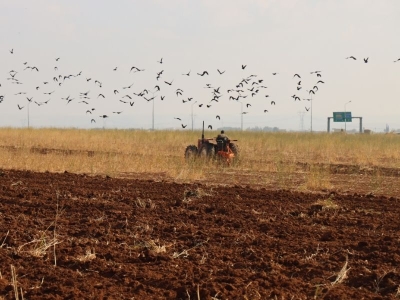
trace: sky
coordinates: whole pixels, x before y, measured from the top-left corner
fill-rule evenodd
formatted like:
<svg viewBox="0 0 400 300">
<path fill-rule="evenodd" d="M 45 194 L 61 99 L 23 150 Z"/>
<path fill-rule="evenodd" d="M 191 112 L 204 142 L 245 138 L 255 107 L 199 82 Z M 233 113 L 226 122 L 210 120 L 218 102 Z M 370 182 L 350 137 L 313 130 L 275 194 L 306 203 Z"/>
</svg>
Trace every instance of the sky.
<svg viewBox="0 0 400 300">
<path fill-rule="evenodd" d="M 201 128 L 203 120 L 207 128 L 239 127 L 278 127 L 282 129 L 300 131 L 327 131 L 327 119 L 335 112 L 350 111 L 354 117 L 363 117 L 363 128 L 382 133 L 387 124 L 391 129 L 400 128 L 400 22 L 400 1 L 396 0 L 245 0 L 137 0 L 99 1 L 63 0 L 0 0 L 0 127 L 33 127 L 44 127 L 173 129 L 188 130 Z M 347 130 L 359 129 L 359 120 L 345 123 Z M 345 128 L 344 123 L 332 122 L 330 128 Z"/>
</svg>

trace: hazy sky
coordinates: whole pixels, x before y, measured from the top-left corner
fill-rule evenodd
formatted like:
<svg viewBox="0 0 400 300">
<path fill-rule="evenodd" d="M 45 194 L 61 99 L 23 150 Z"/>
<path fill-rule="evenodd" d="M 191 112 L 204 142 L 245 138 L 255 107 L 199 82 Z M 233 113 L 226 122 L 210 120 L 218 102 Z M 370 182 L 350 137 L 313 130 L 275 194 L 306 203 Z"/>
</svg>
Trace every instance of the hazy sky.
<svg viewBox="0 0 400 300">
<path fill-rule="evenodd" d="M 364 128 L 380 131 L 388 124 L 392 128 L 400 128 L 400 61 L 394 62 L 400 58 L 400 1 L 396 0 L 297 0 L 198 0 L 94 1 L 34 0 L 0 0 L 0 56 L 1 68 L 0 81 L 1 109 L 0 126 L 27 126 L 28 114 L 28 98 L 34 97 L 29 105 L 30 126 L 135 128 L 151 128 L 153 101 L 145 101 L 154 97 L 155 129 L 191 127 L 193 109 L 194 128 L 200 128 L 202 120 L 216 128 L 223 126 L 240 126 L 243 115 L 244 128 L 258 126 L 275 126 L 291 130 L 310 130 L 311 118 L 313 122 L 313 130 L 326 130 L 328 117 L 335 111 L 351 111 L 353 115 L 363 117 Z M 358 128 L 358 120 L 347 124 L 347 129 Z M 314 88 L 312 115 L 309 91 Z M 332 122 L 331 127 L 343 128 L 344 124 Z M 137 95 L 145 89 L 150 92 L 143 97 Z M 80 93 L 87 93 L 87 98 L 82 98 Z M 220 96 L 216 101 L 211 101 L 215 95 Z M 230 98 L 240 96 L 239 102 Z M 318 78 L 314 71 L 322 71 Z M 209 75 L 199 76 L 205 70 Z M 182 95 L 176 93 L 178 89 L 183 90 Z M 345 59 L 352 55 L 358 59 Z M 103 120 L 100 115 L 110 116 Z M 133 66 L 145 71 L 137 71 Z"/>
</svg>

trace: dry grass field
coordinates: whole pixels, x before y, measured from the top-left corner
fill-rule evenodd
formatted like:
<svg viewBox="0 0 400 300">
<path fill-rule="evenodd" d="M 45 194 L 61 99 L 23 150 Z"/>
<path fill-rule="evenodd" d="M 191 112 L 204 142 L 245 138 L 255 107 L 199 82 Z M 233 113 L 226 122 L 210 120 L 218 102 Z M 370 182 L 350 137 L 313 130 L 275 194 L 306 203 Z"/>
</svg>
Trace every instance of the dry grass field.
<svg viewBox="0 0 400 300">
<path fill-rule="evenodd" d="M 334 134 L 227 132 L 240 146 L 240 161 L 231 167 L 216 161 L 184 162 L 185 146 L 196 144 L 201 132 L 177 131 L 39 129 L 3 129 L 0 136 L 0 299 L 236 299 L 394 299 L 400 297 L 400 240 L 398 235 L 399 221 L 400 164 L 399 157 L 400 135 L 352 135 Z M 216 136 L 217 132 L 207 132 L 206 137 Z"/>
<path fill-rule="evenodd" d="M 187 164 L 184 160 L 184 152 L 187 145 L 197 144 L 197 140 L 201 135 L 201 131 L 158 131 L 134 130 L 90 130 L 68 129 L 4 129 L 0 129 L 0 165 L 7 169 L 17 169 L 37 171 L 82 173 L 90 175 L 106 175 L 114 177 L 142 178 L 147 176 L 183 182 L 189 182 L 194 180 L 219 184 L 245 184 L 304 190 L 337 189 L 342 190 L 355 189 L 363 174 L 368 174 L 367 184 L 361 188 L 368 188 L 367 192 L 378 192 L 385 186 L 385 174 L 397 174 L 397 170 L 400 166 L 400 136 L 394 134 L 362 135 L 329 134 L 321 133 L 273 133 L 251 132 L 228 132 L 230 137 L 238 140 L 241 153 L 240 163 L 230 168 L 215 164 L 206 163 L 199 161 L 194 164 Z M 207 131 L 205 137 L 215 137 L 217 132 Z M 337 180 L 337 173 L 348 176 Z"/>
</svg>

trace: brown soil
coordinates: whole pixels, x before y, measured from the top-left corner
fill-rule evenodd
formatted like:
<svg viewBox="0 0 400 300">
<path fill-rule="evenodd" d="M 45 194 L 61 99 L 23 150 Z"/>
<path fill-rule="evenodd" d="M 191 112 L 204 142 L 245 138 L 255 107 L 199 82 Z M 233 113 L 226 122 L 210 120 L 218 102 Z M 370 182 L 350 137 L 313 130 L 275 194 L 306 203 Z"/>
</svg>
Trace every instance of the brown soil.
<svg viewBox="0 0 400 300">
<path fill-rule="evenodd" d="M 257 186 L 190 184 L 148 179 L 122 179 L 71 174 L 37 173 L 26 171 L 2 170 L 0 176 L 0 298 L 15 299 L 14 284 L 24 299 L 392 299 L 399 295 L 400 276 L 399 203 L 398 198 L 357 192 L 348 193 L 333 191 L 315 193 L 261 188 Z M 15 268 L 16 280 L 13 285 L 11 268 Z"/>
</svg>

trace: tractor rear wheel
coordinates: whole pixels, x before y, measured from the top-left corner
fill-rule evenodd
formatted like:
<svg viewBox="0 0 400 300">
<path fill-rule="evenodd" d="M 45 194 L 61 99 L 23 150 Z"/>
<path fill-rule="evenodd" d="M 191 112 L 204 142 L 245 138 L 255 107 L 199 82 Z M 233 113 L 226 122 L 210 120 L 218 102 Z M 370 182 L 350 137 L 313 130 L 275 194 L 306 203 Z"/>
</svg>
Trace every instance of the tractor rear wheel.
<svg viewBox="0 0 400 300">
<path fill-rule="evenodd" d="M 198 153 L 198 148 L 194 145 L 188 145 L 185 151 L 185 159 L 188 161 L 192 161 L 197 157 Z"/>
<path fill-rule="evenodd" d="M 206 159 L 210 159 L 214 157 L 215 155 L 215 150 L 213 145 L 211 144 L 203 144 L 201 148 L 200 149 L 199 154 L 201 158 Z"/>
</svg>

